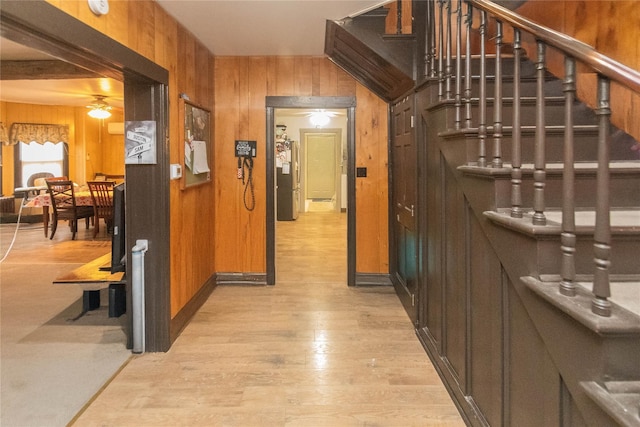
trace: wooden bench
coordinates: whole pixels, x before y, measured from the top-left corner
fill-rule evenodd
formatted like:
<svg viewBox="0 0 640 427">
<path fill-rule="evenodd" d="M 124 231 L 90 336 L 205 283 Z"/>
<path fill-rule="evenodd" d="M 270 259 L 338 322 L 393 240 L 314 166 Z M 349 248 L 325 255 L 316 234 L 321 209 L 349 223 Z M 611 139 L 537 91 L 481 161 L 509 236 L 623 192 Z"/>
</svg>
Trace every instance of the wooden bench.
<svg viewBox="0 0 640 427">
<path fill-rule="evenodd" d="M 110 265 L 111 255 L 112 254 L 108 253 L 82 266 L 77 268 L 66 274 L 57 278 L 53 282 L 54 285 L 63 284 L 73 284 L 80 285 L 83 290 L 83 310 L 79 317 L 88 311 L 97 309 L 100 305 L 100 290 L 109 287 L 109 317 L 118 317 L 124 313 L 126 309 L 125 298 L 125 289 L 124 272 L 118 272 L 113 274 L 108 270 L 103 269 L 103 267 Z"/>
</svg>

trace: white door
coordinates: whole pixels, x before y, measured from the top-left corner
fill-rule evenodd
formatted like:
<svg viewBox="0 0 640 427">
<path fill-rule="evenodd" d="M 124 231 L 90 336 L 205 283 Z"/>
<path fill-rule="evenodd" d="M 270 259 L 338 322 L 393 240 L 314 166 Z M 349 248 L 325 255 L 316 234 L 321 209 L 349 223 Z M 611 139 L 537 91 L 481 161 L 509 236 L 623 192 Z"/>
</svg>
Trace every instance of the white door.
<svg viewBox="0 0 640 427">
<path fill-rule="evenodd" d="M 311 199 L 333 199 L 336 194 L 337 159 L 336 152 L 337 154 L 338 143 L 336 134 L 307 134 L 305 142 L 305 158 L 306 162 L 305 175 L 306 198 Z"/>
</svg>

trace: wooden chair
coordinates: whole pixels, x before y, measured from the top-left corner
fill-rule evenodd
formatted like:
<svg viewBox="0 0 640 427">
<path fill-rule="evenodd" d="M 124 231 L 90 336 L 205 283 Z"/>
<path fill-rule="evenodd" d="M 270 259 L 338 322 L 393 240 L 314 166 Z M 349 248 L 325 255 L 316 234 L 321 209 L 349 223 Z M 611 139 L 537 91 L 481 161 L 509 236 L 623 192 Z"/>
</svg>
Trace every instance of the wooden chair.
<svg viewBox="0 0 640 427">
<path fill-rule="evenodd" d="M 91 193 L 94 211 L 94 239 L 99 231 L 100 218 L 104 219 L 105 224 L 107 228 L 107 232 L 111 231 L 113 224 L 113 190 L 115 183 L 114 181 L 88 181 L 87 184 Z"/>
<path fill-rule="evenodd" d="M 74 183 L 69 180 L 60 180 L 56 178 L 51 178 L 46 181 L 48 190 L 51 200 L 51 205 L 53 208 L 51 227 L 52 227 L 50 239 L 54 237 L 57 227 L 58 220 L 68 220 L 72 234 L 72 240 L 75 240 L 78 219 L 85 218 L 87 230 L 89 227 L 89 221 L 94 215 L 94 209 L 90 206 L 76 206 Z"/>
</svg>

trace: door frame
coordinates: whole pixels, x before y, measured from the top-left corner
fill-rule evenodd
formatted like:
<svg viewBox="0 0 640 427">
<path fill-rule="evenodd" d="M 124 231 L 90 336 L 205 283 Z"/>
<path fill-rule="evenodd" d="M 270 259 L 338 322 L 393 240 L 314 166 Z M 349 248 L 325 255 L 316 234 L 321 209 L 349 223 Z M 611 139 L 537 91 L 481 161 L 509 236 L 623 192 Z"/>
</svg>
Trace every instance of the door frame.
<svg viewBox="0 0 640 427">
<path fill-rule="evenodd" d="M 347 286 L 356 286 L 356 235 L 355 164 L 355 116 L 356 98 L 352 96 L 341 97 L 291 96 L 266 96 L 266 220 L 266 243 L 267 285 L 275 285 L 276 279 L 276 264 L 275 231 L 276 223 L 275 200 L 276 177 L 275 170 L 275 117 L 274 110 L 278 108 L 323 109 L 347 109 Z"/>
<path fill-rule="evenodd" d="M 44 1 L 28 1 L 2 0 L 0 11 L 0 29 L 3 37 L 24 45 L 43 51 L 104 76 L 124 82 L 125 106 L 125 121 L 156 120 L 157 163 L 153 165 L 125 165 L 127 179 L 125 201 L 127 207 L 125 239 L 129 250 L 137 239 L 147 239 L 151 245 L 145 256 L 145 351 L 155 352 L 168 350 L 172 341 L 171 329 L 177 329 L 171 322 L 170 309 L 170 275 L 169 230 L 170 226 L 169 209 L 168 82 L 170 73 L 162 67 L 56 7 Z M 127 348 L 132 348 L 131 319 L 129 315 L 127 330 Z M 127 280 L 127 312 L 131 314 L 131 283 Z M 131 277 L 131 251 L 127 250 L 127 277 Z"/>
</svg>

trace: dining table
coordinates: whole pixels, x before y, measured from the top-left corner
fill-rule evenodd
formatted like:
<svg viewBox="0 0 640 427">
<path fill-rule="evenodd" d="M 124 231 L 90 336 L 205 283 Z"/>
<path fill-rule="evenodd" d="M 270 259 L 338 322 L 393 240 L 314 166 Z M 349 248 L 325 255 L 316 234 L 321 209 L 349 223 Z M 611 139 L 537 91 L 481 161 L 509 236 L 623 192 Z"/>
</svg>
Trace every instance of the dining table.
<svg viewBox="0 0 640 427">
<path fill-rule="evenodd" d="M 42 192 L 31 199 L 24 205 L 27 207 L 42 208 L 44 234 L 46 239 L 48 237 L 49 215 L 49 208 L 52 204 L 50 194 L 45 192 Z M 78 206 L 93 206 L 93 199 L 89 190 L 81 189 L 74 192 L 76 204 Z"/>
</svg>

